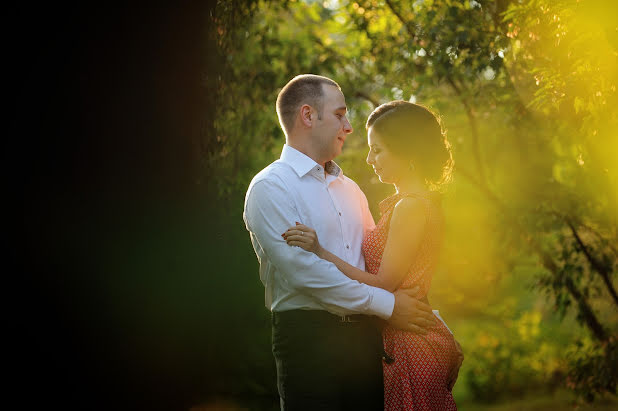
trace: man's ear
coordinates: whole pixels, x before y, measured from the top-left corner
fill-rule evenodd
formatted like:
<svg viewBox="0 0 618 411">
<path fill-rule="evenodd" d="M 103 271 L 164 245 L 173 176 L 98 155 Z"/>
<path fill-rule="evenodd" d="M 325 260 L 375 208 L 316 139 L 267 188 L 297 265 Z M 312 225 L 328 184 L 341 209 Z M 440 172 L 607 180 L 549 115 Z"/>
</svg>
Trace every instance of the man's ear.
<svg viewBox="0 0 618 411">
<path fill-rule="evenodd" d="M 300 112 L 301 120 L 303 124 L 307 127 L 311 127 L 313 123 L 312 122 L 313 118 L 314 118 L 313 114 L 313 110 L 311 106 L 310 106 L 306 104 L 302 106 L 301 105 Z"/>
</svg>

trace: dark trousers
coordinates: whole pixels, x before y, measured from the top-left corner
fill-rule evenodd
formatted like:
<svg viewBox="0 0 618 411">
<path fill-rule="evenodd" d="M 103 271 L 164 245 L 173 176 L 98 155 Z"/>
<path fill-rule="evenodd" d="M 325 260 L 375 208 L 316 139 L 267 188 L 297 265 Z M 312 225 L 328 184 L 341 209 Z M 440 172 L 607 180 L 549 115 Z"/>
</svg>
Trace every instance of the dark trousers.
<svg viewBox="0 0 618 411">
<path fill-rule="evenodd" d="M 358 315 L 351 316 L 352 322 L 343 322 L 341 318 L 325 311 L 292 310 L 272 314 L 272 331 L 273 352 L 277 369 L 278 388 L 281 402 L 281 409 L 286 411 L 309 410 L 383 410 L 383 386 L 382 357 L 383 349 L 380 324 L 378 318 Z"/>
</svg>

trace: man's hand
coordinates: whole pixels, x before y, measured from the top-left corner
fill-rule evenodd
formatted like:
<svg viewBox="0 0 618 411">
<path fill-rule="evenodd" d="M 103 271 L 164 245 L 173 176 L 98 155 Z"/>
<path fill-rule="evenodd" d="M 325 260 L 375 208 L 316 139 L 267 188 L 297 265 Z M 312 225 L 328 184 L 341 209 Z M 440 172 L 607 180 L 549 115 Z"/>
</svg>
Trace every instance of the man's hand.
<svg viewBox="0 0 618 411">
<path fill-rule="evenodd" d="M 427 334 L 425 328 L 435 325 L 437 321 L 432 311 L 430 306 L 416 299 L 415 296 L 418 291 L 418 287 L 411 289 L 400 289 L 394 292 L 395 299 L 395 303 L 392 315 L 388 321 L 391 326 L 404 330 L 420 334 Z"/>
<path fill-rule="evenodd" d="M 451 373 L 448 380 L 448 388 L 451 392 L 453 388 L 458 376 L 459 371 L 464 359 L 463 351 L 461 346 L 455 339 L 455 343 L 458 355 L 457 361 L 457 365 L 456 366 Z"/>
</svg>

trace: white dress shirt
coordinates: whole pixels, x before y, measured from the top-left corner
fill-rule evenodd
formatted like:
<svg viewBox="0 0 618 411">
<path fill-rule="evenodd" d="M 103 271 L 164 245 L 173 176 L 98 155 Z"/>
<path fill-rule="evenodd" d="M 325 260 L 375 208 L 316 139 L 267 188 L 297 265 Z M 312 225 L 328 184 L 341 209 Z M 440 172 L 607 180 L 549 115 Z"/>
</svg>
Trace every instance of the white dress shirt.
<svg viewBox="0 0 618 411">
<path fill-rule="evenodd" d="M 360 314 L 374 315 L 387 319 L 391 316 L 394 305 L 394 295 L 386 290 L 369 286 L 348 278 L 333 264 L 299 247 L 287 245 L 281 235 L 297 221 L 315 229 L 322 247 L 360 269 L 365 270 L 365 264 L 361 249 L 361 243 L 366 232 L 375 226 L 368 207 L 367 199 L 355 182 L 348 178 L 334 162 L 327 163 L 328 175 L 324 173 L 323 167 L 307 156 L 288 145 L 284 145 L 280 159 L 271 164 L 255 176 L 249 186 L 246 196 L 243 217 L 260 265 L 260 278 L 265 287 L 266 306 L 272 311 L 283 311 L 295 309 L 325 310 L 337 315 Z"/>
</svg>

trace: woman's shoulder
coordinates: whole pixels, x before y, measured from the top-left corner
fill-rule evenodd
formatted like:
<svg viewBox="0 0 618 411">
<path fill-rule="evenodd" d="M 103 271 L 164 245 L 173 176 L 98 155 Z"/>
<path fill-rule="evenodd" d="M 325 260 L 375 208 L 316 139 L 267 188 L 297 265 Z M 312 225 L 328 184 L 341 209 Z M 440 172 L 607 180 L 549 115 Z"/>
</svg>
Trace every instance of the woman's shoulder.
<svg viewBox="0 0 618 411">
<path fill-rule="evenodd" d="M 394 207 L 394 212 L 398 212 L 401 214 L 405 214 L 410 213 L 417 212 L 425 207 L 423 199 L 419 197 L 413 196 L 402 196 L 396 203 Z"/>
<path fill-rule="evenodd" d="M 413 196 L 402 196 L 402 198 L 398 200 L 393 209 L 391 220 L 391 224 L 396 226 L 401 225 L 407 226 L 412 225 L 416 225 L 425 221 L 427 212 L 427 207 L 426 200 Z"/>
</svg>

